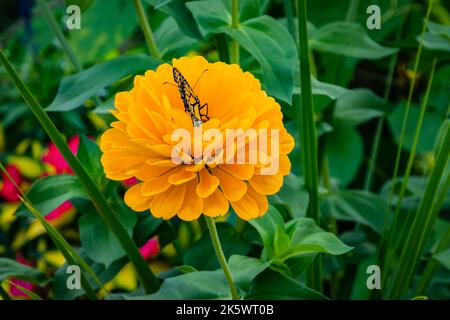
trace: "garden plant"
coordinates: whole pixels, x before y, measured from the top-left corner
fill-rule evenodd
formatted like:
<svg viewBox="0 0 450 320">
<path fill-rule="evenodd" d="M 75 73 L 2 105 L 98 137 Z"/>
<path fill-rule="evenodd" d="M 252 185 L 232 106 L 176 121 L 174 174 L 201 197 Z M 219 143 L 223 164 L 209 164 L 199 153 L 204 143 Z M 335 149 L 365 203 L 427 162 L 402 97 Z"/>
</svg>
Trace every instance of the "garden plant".
<svg viewBox="0 0 450 320">
<path fill-rule="evenodd" d="M 323 300 L 450 299 L 450 2 L 442 0 L 65 0 L 5 1 L 0 6 L 0 300 L 111 300 L 198 299 L 271 300 Z"/>
</svg>

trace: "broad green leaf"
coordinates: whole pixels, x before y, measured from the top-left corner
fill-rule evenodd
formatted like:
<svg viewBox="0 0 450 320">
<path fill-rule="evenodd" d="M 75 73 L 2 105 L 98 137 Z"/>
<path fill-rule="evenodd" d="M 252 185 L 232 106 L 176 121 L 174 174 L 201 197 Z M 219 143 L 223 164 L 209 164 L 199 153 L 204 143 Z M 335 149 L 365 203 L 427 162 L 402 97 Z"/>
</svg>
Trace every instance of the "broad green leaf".
<svg viewBox="0 0 450 320">
<path fill-rule="evenodd" d="M 335 111 L 335 118 L 347 125 L 356 126 L 382 115 L 387 108 L 386 102 L 371 91 L 367 89 L 354 89 L 339 97 L 336 102 Z"/>
<path fill-rule="evenodd" d="M 19 278 L 26 281 L 31 282 L 38 285 L 45 285 L 48 281 L 48 280 L 45 274 L 38 270 L 29 266 L 20 263 L 14 260 L 7 258 L 0 257 L 0 284 L 4 280 L 13 277 Z"/>
<path fill-rule="evenodd" d="M 210 235 L 207 232 L 203 237 L 192 245 L 185 253 L 183 259 L 183 263 L 192 266 L 198 270 L 214 270 L 220 267 L 219 263 L 216 257 L 214 249 L 211 243 Z M 250 244 L 238 234 L 232 226 L 227 223 L 218 223 L 217 228 L 222 248 L 227 259 L 233 254 L 237 254 L 246 255 L 250 250 Z"/>
<path fill-rule="evenodd" d="M 424 116 L 421 132 L 417 146 L 417 152 L 421 153 L 434 150 L 434 142 L 438 132 L 442 120 L 441 116 L 434 112 L 427 111 Z M 410 110 L 404 138 L 403 148 L 408 151 L 411 151 L 412 146 L 420 112 L 420 108 L 412 103 Z M 388 117 L 388 121 L 391 132 L 394 134 L 395 142 L 398 144 L 401 132 L 403 120 L 404 104 L 399 104 Z"/>
<path fill-rule="evenodd" d="M 353 128 L 345 126 L 336 126 L 330 135 L 327 144 L 328 164 L 329 162 L 331 176 L 336 178 L 344 185 L 349 184 L 357 174 L 360 165 L 363 159 L 363 143 L 360 134 Z"/>
<path fill-rule="evenodd" d="M 436 34 L 450 38 L 450 26 L 448 25 L 440 24 L 430 21 L 428 21 L 427 27 L 429 31 L 433 33 L 434 34 Z"/>
<path fill-rule="evenodd" d="M 418 36 L 418 41 L 422 43 L 425 48 L 432 50 L 445 51 L 450 52 L 450 39 L 431 33 L 427 33 L 422 36 L 422 37 Z"/>
<path fill-rule="evenodd" d="M 82 12 L 86 10 L 94 1 L 95 0 L 66 0 L 65 2 L 67 7 L 71 5 L 76 5 L 79 7 Z"/>
<path fill-rule="evenodd" d="M 446 268 L 450 270 L 450 249 L 448 249 L 443 251 L 442 251 L 434 255 L 433 258 L 437 260 L 440 263 Z"/>
<path fill-rule="evenodd" d="M 286 223 L 285 231 L 290 240 L 290 244 L 285 251 L 277 253 L 276 258 L 282 261 L 294 256 L 312 253 L 325 253 L 333 255 L 341 255 L 351 250 L 353 248 L 348 246 L 341 241 L 332 233 L 326 232 L 315 224 L 314 220 L 307 218 L 298 218 Z"/>
<path fill-rule="evenodd" d="M 271 261 L 264 262 L 259 259 L 240 255 L 232 255 L 228 261 L 230 269 L 232 273 L 234 282 L 242 289 L 245 291 L 248 291 L 253 280 L 256 276 L 262 272 L 271 265 Z"/>
<path fill-rule="evenodd" d="M 224 26 L 231 25 L 230 6 L 226 7 L 227 1 L 218 0 L 207 0 L 205 1 L 191 1 L 186 3 L 186 7 L 191 11 L 194 18 L 198 25 L 200 31 L 204 38 L 210 34 L 216 32 L 220 28 Z"/>
<path fill-rule="evenodd" d="M 271 197 L 270 200 L 273 205 L 280 205 L 285 206 L 288 210 L 292 217 L 296 218 L 305 216 L 309 202 L 309 195 L 303 185 L 303 180 L 291 173 L 287 176 L 284 177 L 283 185 L 280 191 L 276 194 Z"/>
<path fill-rule="evenodd" d="M 450 83 L 448 80 L 448 76 L 450 73 L 450 64 L 446 64 L 441 67 L 436 71 L 433 81 L 430 93 L 428 100 L 430 105 L 438 110 L 441 114 L 445 114 L 450 100 Z"/>
<path fill-rule="evenodd" d="M 80 135 L 80 140 L 77 152 L 77 156 L 81 163 L 97 185 L 101 188 L 105 182 L 105 177 L 102 166 L 100 161 L 101 153 L 98 145 L 93 141 L 84 135 Z"/>
<path fill-rule="evenodd" d="M 269 16 L 261 16 L 240 22 L 239 28 L 231 28 L 230 1 L 224 1 L 209 0 L 205 1 L 192 1 L 187 4 L 197 22 L 204 37 L 214 33 L 225 33 L 238 42 L 240 46 L 253 56 L 262 68 L 262 73 L 265 87 L 269 94 L 290 104 L 293 90 L 293 67 L 297 62 L 297 49 L 293 39 L 287 30 L 283 27 L 281 23 Z"/>
<path fill-rule="evenodd" d="M 383 197 L 374 194 L 366 191 L 358 190 L 350 190 L 346 191 L 339 191 L 335 193 L 332 193 L 324 198 L 321 205 L 321 212 L 325 215 L 340 220 L 357 222 L 369 226 L 375 231 L 379 233 L 381 232 L 383 227 L 385 214 L 387 211 L 387 204 Z"/>
<path fill-rule="evenodd" d="M 323 300 L 327 298 L 320 293 L 307 287 L 303 284 L 295 280 L 284 275 L 269 269 L 268 269 L 258 275 L 253 281 L 249 293 L 245 298 L 255 300 L 289 300 L 293 299 L 298 300 Z"/>
<path fill-rule="evenodd" d="M 71 30 L 68 34 L 69 43 L 75 54 L 82 64 L 97 61 L 108 54 L 119 54 L 119 49 L 123 44 L 133 33 L 137 29 L 139 25 L 134 6 L 132 1 L 113 0 L 103 1 L 94 1 L 89 7 L 81 16 L 81 28 L 78 30 Z"/>
<path fill-rule="evenodd" d="M 125 256 L 125 252 L 112 232 L 101 218 L 99 214 L 94 210 L 85 213 L 78 221 L 79 225 L 80 240 L 87 256 L 93 261 L 104 264 L 107 269 L 114 261 L 115 261 Z M 136 222 L 136 217 L 135 213 L 125 206 L 121 200 L 116 197 L 112 204 L 113 207 L 118 215 L 119 220 L 131 236 L 133 226 Z"/>
<path fill-rule="evenodd" d="M 133 297 L 127 297 L 127 299 L 134 300 L 170 300 L 215 299 L 231 299 L 230 291 L 222 270 L 215 271 L 205 271 L 193 272 L 169 278 L 164 281 L 160 289 L 155 294 Z"/>
<path fill-rule="evenodd" d="M 267 16 L 262 16 L 248 20 L 240 24 L 239 28 L 235 29 L 228 26 L 221 27 L 219 31 L 227 34 L 236 41 L 257 60 L 261 67 L 263 72 L 263 77 L 265 86 L 269 94 L 288 103 L 291 103 L 293 89 L 294 75 L 293 71 L 297 61 L 297 50 L 293 38 L 283 27 L 280 23 L 271 17 Z"/>
<path fill-rule="evenodd" d="M 201 34 L 191 12 L 187 7 L 191 1 L 185 0 L 144 0 L 156 9 L 167 14 L 169 16 L 174 18 L 181 32 L 190 37 L 196 39 L 201 39 Z"/>
<path fill-rule="evenodd" d="M 273 241 L 276 232 L 278 228 L 284 228 L 284 222 L 282 217 L 278 211 L 272 206 L 269 206 L 269 209 L 266 214 L 259 218 L 250 220 L 249 222 L 258 232 L 263 242 L 265 248 L 272 248 Z"/>
<path fill-rule="evenodd" d="M 52 283 L 52 287 L 55 300 L 73 300 L 78 297 L 82 296 L 86 293 L 83 288 L 79 289 L 69 289 L 67 286 L 67 279 L 71 274 L 67 272 L 68 263 L 66 263 L 57 270 L 55 274 Z M 92 269 L 98 276 L 102 283 L 106 283 L 113 279 L 126 264 L 128 262 L 126 258 L 118 260 L 113 263 L 107 268 L 101 263 L 96 263 L 89 259 L 87 255 L 82 251 L 78 254 L 87 262 Z M 89 283 L 97 290 L 99 288 L 96 282 L 92 281 L 92 279 L 88 278 Z M 82 268 L 80 272 L 83 272 Z"/>
<path fill-rule="evenodd" d="M 85 100 L 95 95 L 102 89 L 118 80 L 127 76 L 142 72 L 146 70 L 155 68 L 160 62 L 148 56 L 140 54 L 141 55 L 131 55 L 119 57 L 93 66 L 76 74 L 64 78 L 61 83 L 56 96 L 52 103 L 45 109 L 48 111 L 65 111 L 72 110 L 82 105 Z"/>
<path fill-rule="evenodd" d="M 450 27 L 447 25 L 439 24 L 429 21 L 427 26 L 429 31 L 422 36 L 417 36 L 417 40 L 423 44 L 427 48 L 431 50 L 440 50 L 450 52 Z"/>
<path fill-rule="evenodd" d="M 381 46 L 369 37 L 366 31 L 360 24 L 349 22 L 332 22 L 314 31 L 309 41 L 311 49 L 315 49 L 320 51 L 329 52 L 362 59 L 379 59 L 394 54 L 398 49 Z"/>
<path fill-rule="evenodd" d="M 168 58 L 173 57 L 177 57 L 186 55 L 189 51 L 193 50 L 193 47 L 196 43 L 198 41 L 182 33 L 176 22 L 172 17 L 167 17 L 154 33 L 155 41 L 163 57 Z"/>
<path fill-rule="evenodd" d="M 86 198 L 87 196 L 83 188 L 82 189 L 76 176 L 67 174 L 61 174 L 59 175 L 55 175 L 44 177 L 35 181 L 27 192 L 26 195 L 37 211 L 38 211 L 44 216 L 45 216 L 55 209 L 65 201 L 75 198 Z M 22 216 L 34 217 L 22 203 L 17 210 L 15 215 Z"/>
</svg>

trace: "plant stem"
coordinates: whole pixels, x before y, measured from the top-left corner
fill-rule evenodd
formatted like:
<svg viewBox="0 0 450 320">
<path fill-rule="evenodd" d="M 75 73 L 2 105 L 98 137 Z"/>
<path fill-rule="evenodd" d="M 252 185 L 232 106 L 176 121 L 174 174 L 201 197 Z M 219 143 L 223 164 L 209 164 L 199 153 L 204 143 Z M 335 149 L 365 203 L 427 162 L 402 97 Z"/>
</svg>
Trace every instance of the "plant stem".
<svg viewBox="0 0 450 320">
<path fill-rule="evenodd" d="M 424 270 L 421 276 L 418 284 L 415 290 L 415 296 L 419 295 L 424 294 L 426 289 L 434 274 L 440 265 L 433 257 L 430 257 Z M 435 254 L 440 252 L 444 250 L 449 247 L 450 243 L 450 224 L 444 235 L 441 239 L 436 248 L 432 253 Z M 445 193 L 441 192 L 442 197 L 440 198 L 445 198 Z M 447 182 L 450 178 L 450 176 L 447 176 Z"/>
<path fill-rule="evenodd" d="M 388 294 L 388 299 L 399 299 L 404 297 L 408 290 L 411 281 L 420 259 L 423 253 L 426 241 L 430 238 L 431 229 L 435 223 L 439 212 L 443 203 L 441 200 L 442 193 L 446 193 L 450 185 L 450 180 L 448 176 L 445 182 L 441 183 L 445 174 L 445 171 L 450 159 L 450 127 L 447 127 L 443 141 L 436 158 L 436 164 L 427 183 L 411 228 L 410 229 L 406 240 L 404 244 L 404 249 L 397 264 L 398 268 L 390 282 L 392 284 Z"/>
<path fill-rule="evenodd" d="M 231 272 L 228 265 L 221 246 L 220 241 L 215 223 L 212 217 L 205 216 L 205 218 L 209 231 L 214 249 L 227 281 L 230 288 L 231 295 L 232 299 L 236 300 L 240 299 L 235 285 L 232 276 Z"/>
<path fill-rule="evenodd" d="M 384 114 L 378 119 L 372 148 L 370 158 L 368 169 L 365 179 L 364 189 L 367 191 L 371 190 L 373 181 L 373 177 L 376 164 L 378 156 L 379 145 L 380 145 L 382 131 L 386 115 Z M 383 97 L 384 97 L 385 101 L 389 100 L 392 84 L 395 72 L 395 67 L 397 63 L 398 57 L 398 53 L 391 57 L 389 66 L 387 79 Z"/>
<path fill-rule="evenodd" d="M 152 293 L 158 290 L 159 286 L 159 282 L 156 278 L 139 252 L 138 249 L 113 210 L 103 195 L 78 159 L 72 153 L 60 132 L 28 88 L 1 50 L 0 51 L 0 60 L 9 76 L 21 94 L 27 105 L 48 135 L 70 166 L 78 178 L 81 184 L 86 191 L 100 215 L 112 232 L 113 232 L 135 268 L 142 285 L 147 293 Z"/>
<path fill-rule="evenodd" d="M 158 49 L 155 42 L 153 34 L 145 13 L 141 0 L 134 0 L 134 3 L 136 11 L 140 24 L 142 30 L 151 56 L 156 57 L 154 58 L 160 59 L 162 58 L 161 54 Z"/>
<path fill-rule="evenodd" d="M 307 212 L 307 216 L 313 219 L 318 226 L 320 224 L 318 186 L 318 168 L 317 139 L 314 115 L 314 109 L 312 97 L 311 72 L 307 32 L 307 15 L 306 0 L 298 0 L 299 49 L 300 71 L 301 95 L 301 104 L 299 99 L 295 99 L 297 103 L 296 107 L 298 124 L 300 135 L 300 139 L 302 146 L 302 158 L 303 170 L 305 181 L 305 186 L 309 193 L 310 199 Z M 307 285 L 318 291 L 322 291 L 322 280 L 321 259 L 319 254 L 314 260 L 307 273 Z"/>
<path fill-rule="evenodd" d="M 0 282 L 0 295 L 3 299 L 4 300 L 11 300 L 11 298 L 2 286 Z"/>
<path fill-rule="evenodd" d="M 239 5 L 238 0 L 232 0 L 231 19 L 231 27 L 237 29 L 239 28 Z M 231 40 L 230 49 L 230 62 L 232 63 L 239 64 L 239 45 L 237 41 L 233 39 Z"/>
<path fill-rule="evenodd" d="M 57 38 L 66 54 L 73 65 L 77 71 L 82 71 L 82 66 L 75 54 L 68 43 L 68 42 L 62 31 L 60 26 L 56 20 L 49 7 L 46 0 L 37 0 L 37 4 L 47 23 Z"/>
<path fill-rule="evenodd" d="M 408 184 L 409 178 L 415 158 L 417 146 L 427 105 L 435 70 L 436 63 L 436 59 L 434 59 L 429 81 L 424 99 L 421 106 L 420 113 L 413 140 L 413 144 L 408 160 L 406 169 L 404 175 L 399 193 L 397 202 L 394 214 L 394 219 L 391 230 L 396 230 L 398 224 L 400 213 L 401 206 L 406 190 Z M 384 266 L 385 270 L 389 271 L 390 263 L 390 257 L 393 257 L 388 252 L 395 252 L 398 246 L 400 239 L 400 237 L 391 238 L 387 244 L 387 248 L 386 261 Z"/>
</svg>

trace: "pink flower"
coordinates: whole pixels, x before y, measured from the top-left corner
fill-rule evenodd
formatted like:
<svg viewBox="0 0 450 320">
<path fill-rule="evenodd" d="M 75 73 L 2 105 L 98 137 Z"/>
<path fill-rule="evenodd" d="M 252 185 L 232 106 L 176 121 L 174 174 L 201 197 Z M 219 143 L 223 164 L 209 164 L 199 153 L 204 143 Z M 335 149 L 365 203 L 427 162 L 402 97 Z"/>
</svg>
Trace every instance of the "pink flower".
<svg viewBox="0 0 450 320">
<path fill-rule="evenodd" d="M 140 247 L 139 251 L 145 260 L 148 260 L 158 255 L 158 254 L 160 250 L 159 242 L 156 236 L 148 240 L 145 244 Z"/>
<path fill-rule="evenodd" d="M 62 204 L 53 210 L 47 215 L 45 216 L 45 220 L 50 221 L 58 219 L 61 216 L 68 211 L 73 208 L 73 206 L 70 201 L 64 201 Z"/>
<path fill-rule="evenodd" d="M 4 198 L 8 202 L 14 202 L 19 200 L 18 193 L 14 185 L 11 180 L 7 176 L 7 175 L 2 172 L 1 179 L 2 177 L 2 183 L 0 186 L 0 196 Z M 17 185 L 20 185 L 22 182 L 22 178 L 20 173 L 16 166 L 12 165 L 7 165 L 5 168 L 8 173 Z"/>
<path fill-rule="evenodd" d="M 10 290 L 9 289 L 10 293 L 13 297 L 21 297 L 28 298 L 28 295 L 16 287 L 13 284 L 18 285 L 30 291 L 31 291 L 35 290 L 36 286 L 33 284 L 29 282 L 16 278 L 12 278 L 10 281 L 13 285 L 11 285 Z M 16 252 L 16 261 L 20 263 L 28 266 L 32 266 L 33 264 L 32 262 L 27 260 L 20 252 Z"/>
<path fill-rule="evenodd" d="M 50 143 L 48 147 L 48 151 L 42 158 L 42 162 L 52 165 L 55 169 L 57 174 L 61 174 L 66 173 L 73 174 L 72 170 L 64 158 L 59 151 L 54 143 Z M 72 153 L 76 154 L 79 144 L 79 136 L 74 136 L 69 139 L 68 145 Z"/>
<path fill-rule="evenodd" d="M 133 177 L 130 178 L 123 181 L 121 182 L 123 183 L 125 187 L 130 187 L 134 185 L 140 181 L 137 178 Z"/>
</svg>

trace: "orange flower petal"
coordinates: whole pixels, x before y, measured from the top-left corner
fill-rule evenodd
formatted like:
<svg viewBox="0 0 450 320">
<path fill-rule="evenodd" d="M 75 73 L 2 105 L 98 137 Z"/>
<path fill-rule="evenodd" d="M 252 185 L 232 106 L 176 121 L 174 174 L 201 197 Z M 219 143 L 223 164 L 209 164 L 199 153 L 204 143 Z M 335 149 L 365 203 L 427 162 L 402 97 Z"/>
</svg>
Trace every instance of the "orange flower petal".
<svg viewBox="0 0 450 320">
<path fill-rule="evenodd" d="M 213 174 L 218 177 L 220 182 L 220 186 L 226 198 L 231 201 L 237 201 L 243 197 L 247 190 L 247 186 L 245 182 L 236 178 L 229 174 L 219 168 L 213 170 Z"/>
<path fill-rule="evenodd" d="M 229 208 L 229 203 L 228 201 L 220 190 L 221 189 L 216 189 L 216 191 L 207 198 L 204 199 L 204 204 L 203 213 L 208 216 L 213 217 L 221 216 L 226 214 L 228 212 Z"/>
<path fill-rule="evenodd" d="M 209 171 L 205 169 L 200 171 L 199 170 L 199 175 L 200 181 L 196 188 L 196 191 L 199 196 L 203 198 L 209 197 L 212 193 L 213 194 L 219 185 L 219 179 L 208 172 Z"/>
<path fill-rule="evenodd" d="M 197 182 L 193 180 L 186 184 L 186 191 L 183 203 L 180 210 L 179 209 L 178 215 L 181 219 L 187 221 L 191 221 L 199 218 L 202 212 L 204 204 L 203 203 L 203 199 L 197 195 L 196 190 Z"/>
</svg>

